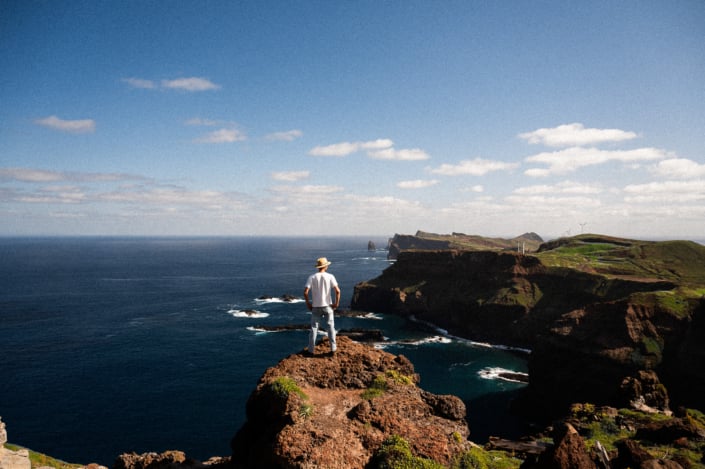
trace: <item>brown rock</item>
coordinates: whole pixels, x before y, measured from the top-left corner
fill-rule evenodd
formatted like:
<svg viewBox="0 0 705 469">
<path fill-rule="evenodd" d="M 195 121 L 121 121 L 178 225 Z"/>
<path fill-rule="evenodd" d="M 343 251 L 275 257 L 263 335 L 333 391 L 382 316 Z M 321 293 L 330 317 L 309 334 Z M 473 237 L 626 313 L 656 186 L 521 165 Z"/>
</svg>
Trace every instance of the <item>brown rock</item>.
<svg viewBox="0 0 705 469">
<path fill-rule="evenodd" d="M 618 456 L 611 461 L 612 468 L 615 469 L 637 468 L 644 462 L 652 458 L 652 456 L 647 452 L 634 440 L 622 440 L 615 443 L 618 450 Z"/>
<path fill-rule="evenodd" d="M 547 450 L 539 456 L 538 460 L 534 468 L 541 469 L 596 469 L 596 464 L 591 458 L 586 449 L 584 440 L 572 425 L 565 423 L 556 426 L 553 437 L 555 446 Z"/>
<path fill-rule="evenodd" d="M 134 453 L 125 453 L 117 457 L 112 469 L 180 469 L 186 460 L 185 454 L 180 451 L 167 451 L 160 454 L 153 452 L 141 454 Z"/>
<path fill-rule="evenodd" d="M 306 356 L 302 353 L 289 356 L 265 372 L 247 403 L 247 421 L 232 440 L 234 466 L 244 468 L 311 468 L 315 467 L 338 468 L 364 468 L 385 439 L 396 434 L 408 441 L 414 454 L 448 465 L 457 454 L 469 448 L 467 424 L 465 420 L 465 406 L 459 398 L 452 396 L 436 396 L 417 387 L 418 377 L 408 359 L 354 342 L 346 337 L 340 337 L 336 355 L 321 353 L 329 349 L 325 342 L 317 348 L 315 356 Z M 273 390 L 273 383 L 281 383 L 283 378 L 297 387 L 284 395 Z M 380 391 L 373 398 L 362 394 L 374 384 Z"/>
</svg>

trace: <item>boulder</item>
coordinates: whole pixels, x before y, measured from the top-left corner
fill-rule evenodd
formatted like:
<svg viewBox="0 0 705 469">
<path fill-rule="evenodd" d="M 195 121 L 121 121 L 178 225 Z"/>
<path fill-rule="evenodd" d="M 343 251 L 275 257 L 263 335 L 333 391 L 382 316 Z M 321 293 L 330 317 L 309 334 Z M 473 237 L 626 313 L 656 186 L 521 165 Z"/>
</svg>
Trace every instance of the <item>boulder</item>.
<svg viewBox="0 0 705 469">
<path fill-rule="evenodd" d="M 554 446 L 540 454 L 535 464 L 531 464 L 528 458 L 521 468 L 528 469 L 596 469 L 597 467 L 586 448 L 584 440 L 573 426 L 567 423 L 560 423 L 555 427 L 553 436 Z"/>
</svg>

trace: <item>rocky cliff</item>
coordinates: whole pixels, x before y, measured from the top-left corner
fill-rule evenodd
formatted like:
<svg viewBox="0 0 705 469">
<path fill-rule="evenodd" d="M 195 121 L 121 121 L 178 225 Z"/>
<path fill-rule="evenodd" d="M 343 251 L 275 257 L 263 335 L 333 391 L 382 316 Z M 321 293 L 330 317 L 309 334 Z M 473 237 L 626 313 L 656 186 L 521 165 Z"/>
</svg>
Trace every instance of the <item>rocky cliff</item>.
<svg viewBox="0 0 705 469">
<path fill-rule="evenodd" d="M 330 355 L 325 339 L 312 356 L 299 353 L 288 356 L 265 372 L 247 402 L 247 420 L 232 440 L 232 456 L 224 458 L 212 458 L 204 463 L 187 458 L 181 451 L 168 451 L 164 453 L 124 454 L 117 459 L 112 469 L 245 469 L 324 468 L 368 469 L 397 468 L 456 469 L 485 468 L 490 469 L 703 468 L 705 444 L 705 415 L 697 411 L 679 409 L 676 416 L 584 404 L 573 405 L 565 416 L 543 432 L 515 441 L 492 438 L 484 448 L 472 443 L 467 421 L 472 421 L 472 414 L 457 397 L 435 395 L 422 390 L 411 363 L 405 359 L 340 336 L 338 353 Z"/>
<path fill-rule="evenodd" d="M 247 421 L 232 440 L 232 462 L 235 467 L 250 468 L 365 468 L 395 437 L 404 440 L 414 457 L 433 460 L 448 465 L 457 456 L 470 448 L 465 405 L 458 397 L 434 395 L 421 389 L 412 364 L 404 356 L 397 356 L 354 342 L 346 337 L 339 337 L 339 350 L 333 355 L 327 353 L 325 342 L 317 347 L 315 356 L 308 356 L 303 353 L 291 355 L 265 372 L 247 403 Z"/>
<path fill-rule="evenodd" d="M 429 250 L 452 249 L 475 250 L 491 250 L 495 251 L 510 250 L 524 252 L 536 251 L 543 241 L 540 236 L 535 233 L 527 233 L 511 239 L 486 237 L 475 235 L 469 235 L 461 233 L 441 234 L 417 231 L 415 235 L 396 234 L 389 242 L 388 259 L 396 259 L 401 252 L 411 250 Z"/>
<path fill-rule="evenodd" d="M 357 309 L 410 316 L 436 324 L 456 336 L 533 349 L 529 360 L 530 380 L 524 406 L 545 415 L 562 415 L 570 403 L 583 401 L 620 406 L 633 403 L 665 410 L 673 403 L 699 408 L 705 408 L 705 291 L 705 247 L 689 242 L 657 243 L 588 235 L 552 242 L 533 255 L 506 252 L 453 250 L 401 252 L 395 264 L 386 269 L 380 277 L 356 286 L 351 307 Z"/>
</svg>

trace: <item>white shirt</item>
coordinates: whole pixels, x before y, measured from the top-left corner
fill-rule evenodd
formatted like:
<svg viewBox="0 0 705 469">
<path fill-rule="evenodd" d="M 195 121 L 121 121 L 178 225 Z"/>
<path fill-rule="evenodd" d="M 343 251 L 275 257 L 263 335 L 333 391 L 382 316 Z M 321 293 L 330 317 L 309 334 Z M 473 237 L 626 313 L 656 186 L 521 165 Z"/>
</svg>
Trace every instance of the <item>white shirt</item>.
<svg viewBox="0 0 705 469">
<path fill-rule="evenodd" d="M 304 288 L 308 288 L 311 295 L 312 307 L 324 307 L 332 304 L 331 297 L 331 290 L 338 285 L 336 278 L 331 274 L 327 272 L 317 272 L 309 277 Z"/>
</svg>

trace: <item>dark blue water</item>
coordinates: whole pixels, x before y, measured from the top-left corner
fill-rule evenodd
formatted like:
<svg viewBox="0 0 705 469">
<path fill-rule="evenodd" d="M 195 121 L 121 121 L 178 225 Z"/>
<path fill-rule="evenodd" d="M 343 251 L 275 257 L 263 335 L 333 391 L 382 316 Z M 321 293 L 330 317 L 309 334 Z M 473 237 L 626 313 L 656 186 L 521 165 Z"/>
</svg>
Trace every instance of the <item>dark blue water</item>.
<svg viewBox="0 0 705 469">
<path fill-rule="evenodd" d="M 376 277 L 388 264 L 385 251 L 367 252 L 367 238 L 57 238 L 7 239 L 0 239 L 0 415 L 7 426 L 10 441 L 73 463 L 97 462 L 110 467 L 119 453 L 179 449 L 196 459 L 229 454 L 229 440 L 245 420 L 245 402 L 265 369 L 307 346 L 307 332 L 258 333 L 256 325 L 307 324 L 309 316 L 304 304 L 256 300 L 263 295 L 275 297 L 285 294 L 300 295 L 317 257 L 328 257 L 343 291 L 343 306 L 349 303 L 355 283 Z M 362 327 L 383 329 L 390 342 L 385 349 L 409 357 L 422 377 L 421 386 L 432 392 L 458 395 L 469 403 L 471 429 L 475 437 L 486 435 L 503 416 L 496 415 L 520 384 L 480 377 L 480 371 L 495 367 L 526 372 L 524 360 L 513 353 L 446 338 L 397 318 L 378 316 L 368 319 L 336 318 L 336 328 Z M 495 408 L 482 403 L 473 415 L 472 402 L 488 402 L 495 396 Z M 258 318 L 241 313 L 246 310 L 256 310 Z M 386 240 L 373 239 L 378 246 L 386 246 Z"/>
</svg>

